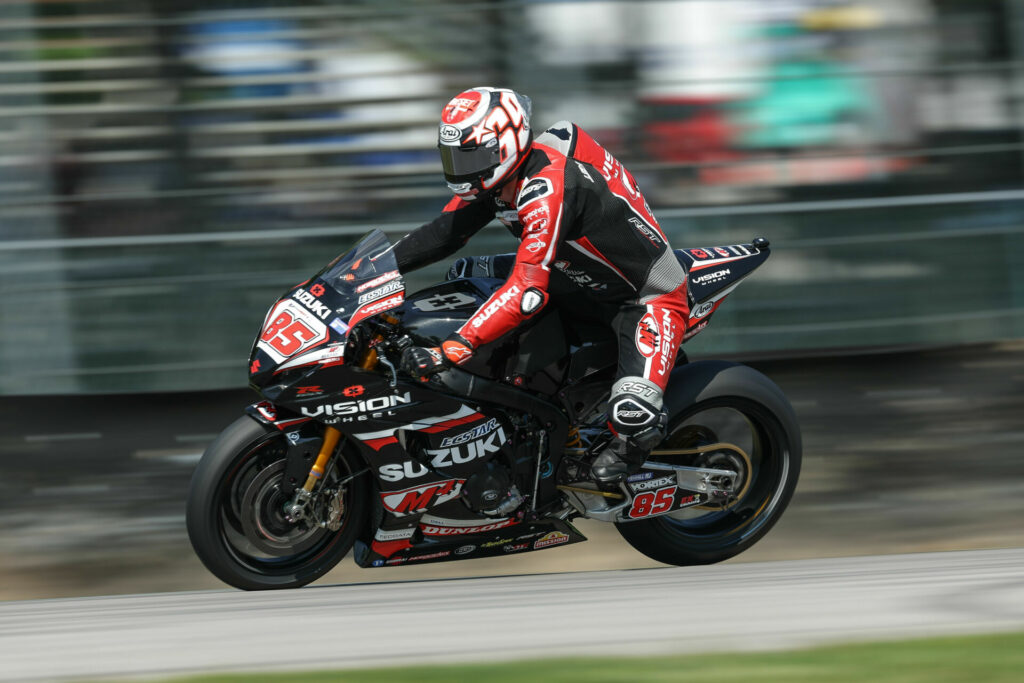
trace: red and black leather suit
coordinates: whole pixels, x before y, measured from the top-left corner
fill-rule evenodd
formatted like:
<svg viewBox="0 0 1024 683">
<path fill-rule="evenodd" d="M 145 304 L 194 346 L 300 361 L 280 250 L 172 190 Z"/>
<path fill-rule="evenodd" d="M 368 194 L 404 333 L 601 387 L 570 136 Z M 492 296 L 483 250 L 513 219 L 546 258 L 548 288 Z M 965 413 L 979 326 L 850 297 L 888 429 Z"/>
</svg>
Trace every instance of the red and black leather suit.
<svg viewBox="0 0 1024 683">
<path fill-rule="evenodd" d="M 449 256 L 463 246 L 469 238 L 497 216 L 520 241 L 508 279 L 458 332 L 474 348 L 495 340 L 538 312 L 553 294 L 578 300 L 581 307 L 593 299 L 619 308 L 612 321 L 619 341 L 618 378 L 642 378 L 657 386 L 657 408 L 661 408 L 661 392 L 665 389 L 688 318 L 685 272 L 673 254 L 670 245 L 629 172 L 588 134 L 571 122 L 559 122 L 536 138 L 517 176 L 514 207 L 489 194 L 470 202 L 455 197 L 440 216 L 398 241 L 394 252 L 403 273 Z M 573 283 L 559 288 L 553 280 Z M 559 301 L 564 308 L 576 301 Z"/>
</svg>

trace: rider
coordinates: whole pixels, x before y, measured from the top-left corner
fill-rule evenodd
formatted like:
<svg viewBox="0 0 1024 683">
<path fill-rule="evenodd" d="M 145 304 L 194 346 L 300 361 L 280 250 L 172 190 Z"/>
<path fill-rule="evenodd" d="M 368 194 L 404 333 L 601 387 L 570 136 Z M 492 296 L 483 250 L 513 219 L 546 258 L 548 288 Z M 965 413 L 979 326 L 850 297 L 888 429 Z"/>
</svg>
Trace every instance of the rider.
<svg viewBox="0 0 1024 683">
<path fill-rule="evenodd" d="M 420 379 L 468 360 L 479 346 L 494 341 L 540 311 L 550 300 L 549 280 L 559 271 L 576 285 L 573 298 L 585 307 L 588 296 L 618 307 L 612 322 L 619 343 L 617 377 L 609 400 L 609 424 L 614 438 L 596 459 L 591 470 L 598 481 L 618 482 L 641 465 L 650 449 L 662 439 L 666 422 L 662 398 L 689 315 L 685 273 L 629 171 L 584 131 L 571 122 L 560 121 L 534 139 L 530 125 L 531 99 L 506 88 L 476 87 L 460 93 L 444 107 L 439 129 L 439 146 L 445 178 L 454 195 L 441 215 L 400 239 L 393 250 L 402 273 L 442 259 L 463 247 L 469 238 L 496 217 L 521 241 L 507 279 L 458 331 L 433 348 L 412 347 L 405 350 L 402 366 Z M 470 260 L 460 260 L 455 267 L 462 276 L 494 273 L 473 273 Z"/>
</svg>

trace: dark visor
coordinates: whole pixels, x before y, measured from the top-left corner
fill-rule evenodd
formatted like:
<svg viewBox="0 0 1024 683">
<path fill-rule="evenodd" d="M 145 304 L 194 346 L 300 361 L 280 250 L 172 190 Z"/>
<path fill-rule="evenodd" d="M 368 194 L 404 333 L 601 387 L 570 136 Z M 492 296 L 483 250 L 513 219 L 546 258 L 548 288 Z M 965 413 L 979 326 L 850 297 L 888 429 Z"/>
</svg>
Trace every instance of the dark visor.
<svg viewBox="0 0 1024 683">
<path fill-rule="evenodd" d="M 470 149 L 466 149 L 455 146 L 439 145 L 444 174 L 447 180 L 455 182 L 480 176 L 482 172 L 500 164 L 500 146 L 495 144 L 489 147 L 479 146 Z"/>
</svg>

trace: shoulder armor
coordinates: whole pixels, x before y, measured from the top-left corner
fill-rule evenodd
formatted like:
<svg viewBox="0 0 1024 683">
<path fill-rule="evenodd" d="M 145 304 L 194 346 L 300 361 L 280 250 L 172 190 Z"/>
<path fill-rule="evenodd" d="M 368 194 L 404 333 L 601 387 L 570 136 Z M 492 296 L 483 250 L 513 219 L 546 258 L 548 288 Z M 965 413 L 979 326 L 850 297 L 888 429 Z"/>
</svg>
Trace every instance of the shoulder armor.
<svg viewBox="0 0 1024 683">
<path fill-rule="evenodd" d="M 577 137 L 575 124 L 569 121 L 559 121 L 549 128 L 536 138 L 536 142 L 554 149 L 567 157 L 571 157 L 575 147 Z"/>
</svg>

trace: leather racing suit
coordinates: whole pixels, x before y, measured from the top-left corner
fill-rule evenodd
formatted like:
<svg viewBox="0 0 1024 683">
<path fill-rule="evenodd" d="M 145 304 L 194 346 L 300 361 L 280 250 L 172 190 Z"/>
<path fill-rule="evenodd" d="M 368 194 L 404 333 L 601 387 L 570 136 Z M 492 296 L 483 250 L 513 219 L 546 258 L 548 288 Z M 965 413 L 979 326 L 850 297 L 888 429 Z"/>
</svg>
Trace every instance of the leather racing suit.
<svg viewBox="0 0 1024 683">
<path fill-rule="evenodd" d="M 572 282 L 583 306 L 589 296 L 619 308 L 612 321 L 618 341 L 618 369 L 609 404 L 610 425 L 617 436 L 653 441 L 651 428 L 663 429 L 665 418 L 661 399 L 689 318 L 685 273 L 629 171 L 587 133 L 571 122 L 561 121 L 537 137 L 516 179 L 514 206 L 506 204 L 493 193 L 469 202 L 454 197 L 439 217 L 405 236 L 394 248 L 399 268 L 403 273 L 451 255 L 496 216 L 520 241 L 509 277 L 457 332 L 472 350 L 499 338 L 539 311 L 549 301 L 552 275 Z M 452 363 L 460 360 L 447 353 Z"/>
</svg>

